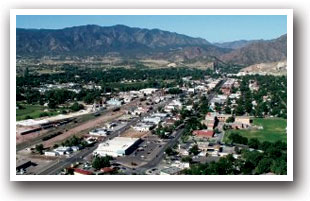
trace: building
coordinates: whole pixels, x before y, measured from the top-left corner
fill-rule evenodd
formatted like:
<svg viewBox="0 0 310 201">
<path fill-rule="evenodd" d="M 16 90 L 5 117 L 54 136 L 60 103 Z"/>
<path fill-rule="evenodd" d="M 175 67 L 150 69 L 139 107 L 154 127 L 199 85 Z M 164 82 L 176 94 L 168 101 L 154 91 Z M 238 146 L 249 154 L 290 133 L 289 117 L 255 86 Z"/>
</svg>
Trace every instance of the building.
<svg viewBox="0 0 310 201">
<path fill-rule="evenodd" d="M 202 138 L 212 138 L 214 135 L 214 131 L 212 130 L 195 130 L 191 133 L 197 137 Z"/>
<path fill-rule="evenodd" d="M 209 122 L 216 120 L 216 119 L 221 122 L 226 122 L 226 120 L 230 117 L 232 116 L 228 114 L 220 114 L 216 112 L 208 112 L 205 117 L 206 122 L 207 121 L 211 121 Z"/>
<path fill-rule="evenodd" d="M 245 116 L 236 116 L 235 119 L 235 123 L 240 123 L 246 125 L 251 125 L 252 121 L 250 118 L 251 117 Z"/>
<path fill-rule="evenodd" d="M 148 88 L 144 89 L 141 89 L 140 92 L 147 95 L 150 95 L 157 91 L 159 89 L 153 88 Z"/>
<path fill-rule="evenodd" d="M 147 122 L 151 123 L 155 125 L 159 124 L 159 123 L 161 120 L 161 118 L 156 116 L 150 116 L 152 117 L 147 117 L 143 118 L 143 122 Z"/>
<path fill-rule="evenodd" d="M 51 156 L 56 157 L 54 156 L 59 156 L 59 153 L 55 151 L 45 151 L 44 154 L 46 156 Z"/>
<path fill-rule="evenodd" d="M 145 132 L 150 130 L 153 126 L 154 125 L 143 123 L 140 123 L 136 124 L 134 127 L 133 125 L 133 129 L 134 129 L 140 132 Z"/>
<path fill-rule="evenodd" d="M 92 130 L 88 133 L 91 135 L 100 136 L 105 136 L 103 137 L 107 136 L 107 130 L 102 128 L 99 128 Z"/>
<path fill-rule="evenodd" d="M 251 91 L 258 91 L 259 89 L 259 87 L 257 81 L 251 80 L 249 84 L 249 87 Z"/>
<path fill-rule="evenodd" d="M 107 102 L 108 105 L 117 106 L 121 106 L 122 105 L 122 101 L 120 101 L 114 98 L 113 98 L 108 101 Z"/>
<path fill-rule="evenodd" d="M 127 155 L 134 151 L 137 147 L 137 145 L 141 143 L 141 138 L 119 137 L 112 138 L 114 139 L 99 144 L 98 148 L 93 152 L 93 155 L 97 155 L 104 156 L 108 155 L 114 157 L 122 156 Z"/>
<path fill-rule="evenodd" d="M 85 170 L 77 168 L 74 168 L 74 175 L 93 175 L 94 173 L 90 171 Z"/>
<path fill-rule="evenodd" d="M 72 151 L 71 147 L 58 147 L 55 149 L 53 150 L 59 154 L 59 155 L 63 155 L 72 153 Z"/>
<path fill-rule="evenodd" d="M 177 121 L 171 118 L 166 119 L 163 123 L 163 125 L 169 126 L 173 126 L 175 123 Z"/>
<path fill-rule="evenodd" d="M 163 169 L 160 171 L 160 175 L 175 175 L 179 173 L 181 173 L 179 172 L 183 169 L 176 167 L 171 167 Z"/>
<path fill-rule="evenodd" d="M 80 147 L 78 146 L 72 146 L 71 148 L 73 152 L 79 151 L 80 149 Z"/>
</svg>

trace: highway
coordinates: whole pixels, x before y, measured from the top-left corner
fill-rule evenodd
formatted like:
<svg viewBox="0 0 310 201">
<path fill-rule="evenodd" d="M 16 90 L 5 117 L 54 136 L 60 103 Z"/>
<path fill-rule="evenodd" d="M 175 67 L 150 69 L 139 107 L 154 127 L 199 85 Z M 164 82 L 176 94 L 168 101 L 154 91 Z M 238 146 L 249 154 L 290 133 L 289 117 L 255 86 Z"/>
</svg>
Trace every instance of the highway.
<svg viewBox="0 0 310 201">
<path fill-rule="evenodd" d="M 81 161 L 85 157 L 90 154 L 98 147 L 99 143 L 100 142 L 96 142 L 92 147 L 87 147 L 66 159 L 62 160 L 58 160 L 44 168 L 36 174 L 43 175 L 53 175 L 58 173 L 63 169 L 66 167 L 70 166 L 73 163 Z M 127 124 L 127 125 L 120 129 L 113 132 L 109 135 L 107 139 L 110 139 L 118 136 L 123 132 L 136 123 L 137 123 L 140 118 L 136 118 Z"/>
<path fill-rule="evenodd" d="M 133 168 L 126 168 L 126 173 L 129 174 L 135 173 L 140 174 L 145 174 L 145 172 L 149 169 L 154 168 L 159 164 L 163 157 L 166 149 L 169 147 L 173 147 L 177 142 L 182 135 L 184 128 L 180 128 L 185 125 L 184 124 L 183 122 L 176 130 L 175 133 L 174 138 L 167 143 L 162 147 L 160 151 L 157 155 L 158 156 L 154 158 L 146 164 L 137 168 L 136 170 L 133 170 Z M 207 98 L 209 102 L 216 94 L 216 91 L 225 83 L 226 79 L 223 79 L 212 91 L 208 96 Z"/>
<path fill-rule="evenodd" d="M 78 152 L 66 159 L 59 159 L 56 161 L 44 167 L 39 171 L 36 173 L 39 175 L 54 175 L 60 172 L 64 168 L 69 166 L 73 163 L 77 162 L 82 161 L 84 157 L 88 156 L 90 154 L 98 147 L 99 143 L 100 142 L 97 142 L 91 147 L 86 148 Z M 143 118 L 148 115 L 150 114 L 146 113 L 137 118 L 136 118 L 131 121 L 125 126 L 120 129 L 113 132 L 108 136 L 106 140 L 111 139 L 118 136 L 125 131 L 135 124 Z M 155 110 L 159 107 L 167 103 L 167 101 L 165 101 L 156 105 L 155 105 L 153 110 Z"/>
<path fill-rule="evenodd" d="M 174 138 L 167 142 L 161 149 L 155 158 L 146 164 L 138 168 L 137 169 L 137 173 L 140 174 L 145 174 L 146 169 L 147 170 L 155 167 L 159 164 L 163 157 L 167 148 L 172 147 L 176 144 L 180 137 L 181 137 L 184 130 L 184 128 L 182 128 L 175 131 L 175 133 Z"/>
<path fill-rule="evenodd" d="M 66 159 L 58 160 L 51 164 L 45 167 L 36 174 L 43 175 L 54 175 L 59 173 L 64 168 L 69 166 L 73 163 L 82 161 L 84 157 L 90 154 L 98 147 L 99 143 L 97 142 L 91 147 L 86 148 L 78 152 Z M 185 129 L 181 128 L 185 124 L 181 124 L 176 130 L 174 134 L 174 138 L 169 141 L 164 145 L 156 156 L 150 161 L 146 164 L 140 167 L 135 170 L 128 168 L 129 172 L 133 173 L 135 172 L 139 174 L 145 174 L 146 169 L 147 170 L 155 167 L 159 164 L 163 157 L 166 149 L 175 145 L 180 137 L 181 137 L 184 130 Z M 119 135 L 146 116 L 150 114 L 148 113 L 134 119 L 125 126 L 119 130 L 113 132 L 109 135 L 107 139 L 111 139 Z M 222 80 L 207 97 L 209 102 L 216 94 L 217 89 L 219 89 L 226 80 Z M 159 107 L 167 103 L 167 101 L 165 101 L 156 105 L 155 104 L 153 111 L 155 111 Z"/>
</svg>

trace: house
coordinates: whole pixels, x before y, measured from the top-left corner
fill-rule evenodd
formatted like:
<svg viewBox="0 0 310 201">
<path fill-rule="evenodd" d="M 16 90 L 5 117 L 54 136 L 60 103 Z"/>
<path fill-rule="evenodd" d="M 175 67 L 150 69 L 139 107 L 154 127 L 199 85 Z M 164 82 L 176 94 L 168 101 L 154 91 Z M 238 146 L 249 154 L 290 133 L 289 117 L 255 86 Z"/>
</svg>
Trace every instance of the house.
<svg viewBox="0 0 310 201">
<path fill-rule="evenodd" d="M 163 122 L 163 125 L 171 126 L 175 124 L 176 120 L 172 119 L 173 118 L 169 118 L 164 121 L 166 122 Z"/>
<path fill-rule="evenodd" d="M 259 87 L 257 81 L 251 80 L 250 79 L 249 87 L 251 91 L 258 91 L 259 89 Z"/>
<path fill-rule="evenodd" d="M 77 168 L 74 168 L 74 175 L 93 175 L 94 173 L 90 171 L 85 170 Z"/>
<path fill-rule="evenodd" d="M 191 165 L 187 162 L 182 162 L 178 160 L 176 161 L 174 161 L 171 165 L 172 167 L 176 167 L 182 169 L 189 168 L 190 166 Z"/>
<path fill-rule="evenodd" d="M 244 124 L 247 125 L 251 125 L 252 121 L 250 118 L 251 117 L 245 116 L 236 116 L 235 118 L 235 122 L 238 123 Z"/>
<path fill-rule="evenodd" d="M 147 117 L 143 118 L 143 122 L 155 124 L 154 125 L 160 124 L 159 123 L 161 120 L 161 118 L 157 116 L 150 116 L 152 117 Z"/>
<path fill-rule="evenodd" d="M 191 133 L 197 137 L 202 138 L 212 138 L 214 135 L 214 131 L 212 130 L 195 130 Z"/>
<path fill-rule="evenodd" d="M 103 167 L 105 168 L 101 168 L 100 171 L 104 173 L 109 173 L 114 171 L 114 168 L 110 167 Z"/>
</svg>

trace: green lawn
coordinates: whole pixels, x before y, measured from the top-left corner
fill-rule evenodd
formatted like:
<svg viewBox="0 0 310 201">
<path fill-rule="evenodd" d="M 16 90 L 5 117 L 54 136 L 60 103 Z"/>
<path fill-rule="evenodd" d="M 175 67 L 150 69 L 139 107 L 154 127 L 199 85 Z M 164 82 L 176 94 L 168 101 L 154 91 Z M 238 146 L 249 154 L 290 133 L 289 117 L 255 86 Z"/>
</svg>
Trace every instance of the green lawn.
<svg viewBox="0 0 310 201">
<path fill-rule="evenodd" d="M 45 108 L 44 106 L 38 105 L 18 104 L 20 105 L 25 108 L 23 109 L 16 109 L 16 121 L 24 120 L 27 119 L 27 115 L 29 118 L 29 115 L 32 119 L 37 118 L 39 118 L 41 113 L 43 113 Z M 50 115 L 49 116 L 57 115 L 58 114 L 57 111 L 51 111 L 47 113 Z"/>
<path fill-rule="evenodd" d="M 253 122 L 254 125 L 263 126 L 262 130 L 257 129 L 249 130 L 230 130 L 225 132 L 224 141 L 225 142 L 227 142 L 229 134 L 233 132 L 239 133 L 241 135 L 248 138 L 248 139 L 252 138 L 256 138 L 261 142 L 265 141 L 274 142 L 278 140 L 280 140 L 284 142 L 286 142 L 287 138 L 286 129 L 287 124 L 287 120 L 286 119 L 276 118 L 255 118 L 254 117 Z"/>
</svg>

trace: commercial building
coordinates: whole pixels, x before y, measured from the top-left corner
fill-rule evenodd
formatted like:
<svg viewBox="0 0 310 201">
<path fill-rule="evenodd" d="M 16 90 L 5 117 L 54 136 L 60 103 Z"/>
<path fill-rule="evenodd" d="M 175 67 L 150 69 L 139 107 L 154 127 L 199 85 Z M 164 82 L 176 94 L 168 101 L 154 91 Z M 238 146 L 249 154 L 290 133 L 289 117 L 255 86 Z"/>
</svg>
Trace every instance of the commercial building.
<svg viewBox="0 0 310 201">
<path fill-rule="evenodd" d="M 145 132 L 150 130 L 153 126 L 154 125 L 143 123 L 139 123 L 134 126 L 133 127 L 134 129 L 140 132 Z"/>
<path fill-rule="evenodd" d="M 204 138 L 212 138 L 214 135 L 214 131 L 212 130 L 195 130 L 191 133 L 197 137 Z"/>
<path fill-rule="evenodd" d="M 59 156 L 59 153 L 55 151 L 48 151 L 44 152 L 45 156 Z"/>
<path fill-rule="evenodd" d="M 104 156 L 108 155 L 114 157 L 122 156 L 130 154 L 130 153 L 136 149 L 138 144 L 141 143 L 141 139 L 140 138 L 120 137 L 115 137 L 115 138 L 106 142 L 100 143 L 98 147 L 93 153 L 93 155 L 97 155 Z"/>
<path fill-rule="evenodd" d="M 91 135 L 100 136 L 105 136 L 103 137 L 107 136 L 107 130 L 102 128 L 99 128 L 92 130 L 88 133 Z"/>
</svg>

